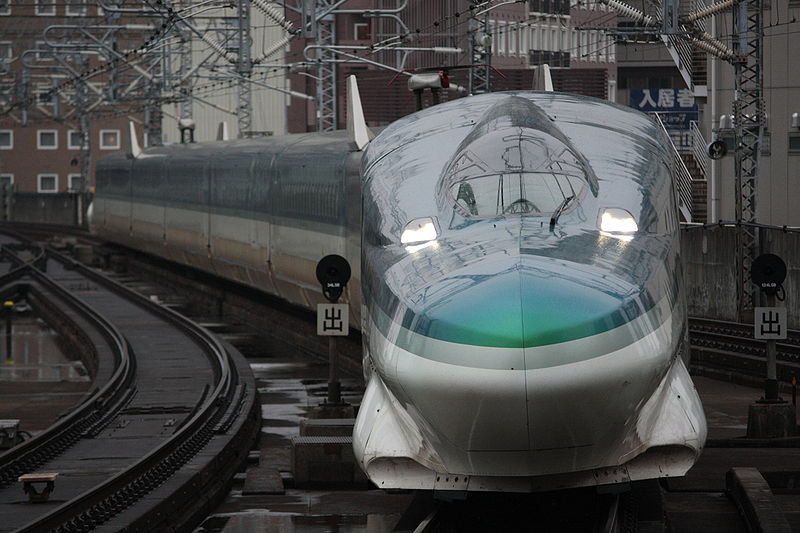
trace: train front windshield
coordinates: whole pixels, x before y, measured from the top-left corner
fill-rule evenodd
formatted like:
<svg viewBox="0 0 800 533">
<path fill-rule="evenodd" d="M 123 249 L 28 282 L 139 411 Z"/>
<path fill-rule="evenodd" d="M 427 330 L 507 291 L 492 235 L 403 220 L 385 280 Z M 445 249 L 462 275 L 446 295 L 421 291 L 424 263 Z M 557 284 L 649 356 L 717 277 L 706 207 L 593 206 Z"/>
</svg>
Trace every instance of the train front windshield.
<svg viewBox="0 0 800 533">
<path fill-rule="evenodd" d="M 446 172 L 444 180 L 447 194 L 466 218 L 478 218 L 508 215 L 548 216 L 559 209 L 567 197 L 580 198 L 588 182 L 585 168 L 576 155 L 561 141 L 540 131 L 534 132 L 521 128 L 511 128 L 486 135 L 472 143 L 457 155 Z"/>
<path fill-rule="evenodd" d="M 546 173 L 508 173 L 475 177 L 452 185 L 450 193 L 465 215 L 477 217 L 488 217 L 512 214 L 528 214 L 534 216 L 542 216 L 549 215 L 556 211 L 567 197 L 577 197 L 585 182 L 580 178 L 566 174 Z"/>
</svg>

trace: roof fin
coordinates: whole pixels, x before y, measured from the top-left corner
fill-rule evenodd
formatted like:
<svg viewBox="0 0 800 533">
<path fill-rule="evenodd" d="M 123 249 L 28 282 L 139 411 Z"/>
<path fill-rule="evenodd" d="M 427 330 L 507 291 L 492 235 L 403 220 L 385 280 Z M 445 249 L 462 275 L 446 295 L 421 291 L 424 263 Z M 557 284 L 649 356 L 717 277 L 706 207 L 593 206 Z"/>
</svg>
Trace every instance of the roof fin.
<svg viewBox="0 0 800 533">
<path fill-rule="evenodd" d="M 535 66 L 533 84 L 533 90 L 553 92 L 553 85 L 550 72 L 550 68 L 548 64 L 544 64 L 536 67 Z"/>
<path fill-rule="evenodd" d="M 216 141 L 225 141 L 229 140 L 228 126 L 226 121 L 221 121 L 218 126 Z"/>
<path fill-rule="evenodd" d="M 350 75 L 347 80 L 347 130 L 349 139 L 356 147 L 360 152 L 374 137 L 374 133 L 367 127 L 364 116 L 356 79 L 355 75 Z"/>
<path fill-rule="evenodd" d="M 141 149 L 139 145 L 136 133 L 136 129 L 133 121 L 129 121 L 129 130 L 127 140 L 126 152 L 126 156 L 130 159 L 138 158 L 141 154 Z"/>
</svg>

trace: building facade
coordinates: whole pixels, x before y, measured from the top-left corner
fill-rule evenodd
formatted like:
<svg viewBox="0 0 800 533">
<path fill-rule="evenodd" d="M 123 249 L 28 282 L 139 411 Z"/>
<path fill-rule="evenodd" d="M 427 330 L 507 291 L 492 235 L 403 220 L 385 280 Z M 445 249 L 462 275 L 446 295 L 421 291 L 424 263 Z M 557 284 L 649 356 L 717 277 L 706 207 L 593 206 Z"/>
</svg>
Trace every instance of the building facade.
<svg viewBox="0 0 800 533">
<path fill-rule="evenodd" d="M 143 121 L 144 113 L 123 108 L 116 112 L 99 113 L 90 120 L 81 120 L 81 105 L 85 110 L 101 97 L 107 97 L 108 79 L 100 72 L 104 54 L 95 46 L 71 46 L 73 30 L 88 23 L 99 24 L 107 19 L 101 8 L 84 1 L 57 3 L 51 0 L 32 2 L 5 2 L 0 4 L 0 183 L 12 185 L 20 192 L 56 193 L 69 191 L 82 192 L 88 188 L 94 160 L 104 154 L 121 148 L 127 120 Z M 114 40 L 123 51 L 141 39 L 142 29 L 127 30 L 121 27 Z M 76 73 L 98 68 L 98 75 L 83 82 L 71 83 Z"/>
</svg>

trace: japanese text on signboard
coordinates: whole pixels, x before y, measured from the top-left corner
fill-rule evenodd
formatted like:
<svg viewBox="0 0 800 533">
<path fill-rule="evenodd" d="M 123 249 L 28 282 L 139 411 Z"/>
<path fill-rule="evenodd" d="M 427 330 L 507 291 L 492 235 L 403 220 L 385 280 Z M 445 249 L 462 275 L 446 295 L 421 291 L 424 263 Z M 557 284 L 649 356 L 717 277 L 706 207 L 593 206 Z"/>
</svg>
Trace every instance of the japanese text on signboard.
<svg viewBox="0 0 800 533">
<path fill-rule="evenodd" d="M 779 340 L 787 338 L 787 320 L 786 309 L 781 307 L 755 307 L 755 325 L 754 338 L 767 340 L 772 339 Z"/>
<path fill-rule="evenodd" d="M 644 112 L 658 112 L 664 124 L 667 129 L 689 129 L 690 121 L 698 119 L 698 111 L 692 91 L 688 89 L 630 89 L 630 106 Z"/>
<path fill-rule="evenodd" d="M 347 304 L 317 304 L 317 334 L 324 336 L 347 336 L 349 328 L 349 310 Z"/>
</svg>

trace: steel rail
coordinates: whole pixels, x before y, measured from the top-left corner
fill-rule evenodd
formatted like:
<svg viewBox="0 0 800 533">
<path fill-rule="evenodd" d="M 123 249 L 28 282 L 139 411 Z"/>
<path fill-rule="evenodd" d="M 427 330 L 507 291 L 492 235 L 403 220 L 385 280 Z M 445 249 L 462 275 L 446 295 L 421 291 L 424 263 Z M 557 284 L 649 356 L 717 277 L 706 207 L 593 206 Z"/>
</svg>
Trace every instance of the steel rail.
<svg viewBox="0 0 800 533">
<path fill-rule="evenodd" d="M 766 356 L 766 347 L 764 341 L 752 338 L 752 325 L 701 318 L 691 318 L 689 327 L 691 343 L 695 348 L 715 348 L 749 355 Z M 787 339 L 776 342 L 777 355 L 780 360 L 791 362 L 800 362 L 800 332 L 789 329 Z"/>
<path fill-rule="evenodd" d="M 203 395 L 204 401 L 173 435 L 128 468 L 95 487 L 21 528 L 20 533 L 48 530 L 68 532 L 77 531 L 87 531 L 105 522 L 159 486 L 201 450 L 212 436 L 216 424 L 224 415 L 235 392 L 235 375 L 226 350 L 215 337 L 179 314 L 152 301 L 142 295 L 75 261 L 53 250 L 48 250 L 49 255 L 63 264 L 150 311 L 173 324 L 195 339 L 209 356 L 216 374 L 216 385 L 212 393 Z"/>
<path fill-rule="evenodd" d="M 115 359 L 115 370 L 105 385 L 88 396 L 68 414 L 41 433 L 10 449 L 0 456 L 0 487 L 16 481 L 19 475 L 29 472 L 60 454 L 79 439 L 83 433 L 105 417 L 122 392 L 123 387 L 132 379 L 134 367 L 129 354 L 127 342 L 118 329 L 73 295 L 50 280 L 31 264 L 22 262 L 19 267 L 0 277 L 0 287 L 6 287 L 13 282 L 18 282 L 25 276 L 30 276 L 34 282 L 45 286 L 82 316 L 97 329 L 109 344 Z M 9 252 L 4 247 L 3 254 L 8 257 Z"/>
</svg>

